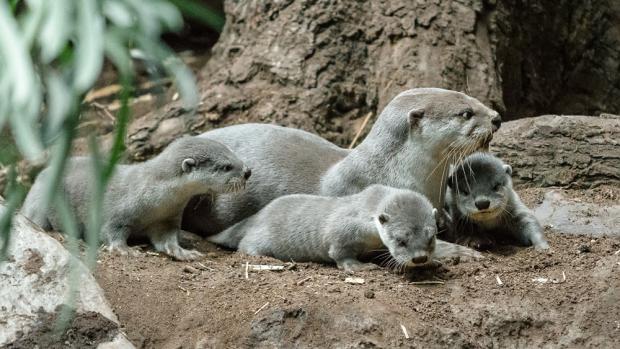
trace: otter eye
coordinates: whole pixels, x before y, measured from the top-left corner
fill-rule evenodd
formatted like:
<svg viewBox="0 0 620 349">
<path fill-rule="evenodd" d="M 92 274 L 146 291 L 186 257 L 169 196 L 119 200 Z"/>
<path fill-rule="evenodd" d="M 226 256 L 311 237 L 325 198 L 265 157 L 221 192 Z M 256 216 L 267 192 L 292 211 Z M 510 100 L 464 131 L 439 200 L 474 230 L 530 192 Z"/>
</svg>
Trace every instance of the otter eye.
<svg viewBox="0 0 620 349">
<path fill-rule="evenodd" d="M 406 247 L 406 245 L 407 245 L 405 240 L 400 239 L 398 240 L 397 241 L 397 245 L 400 247 Z"/>
<path fill-rule="evenodd" d="M 497 191 L 496 192 L 500 190 L 502 187 L 502 185 L 498 183 L 499 184 L 497 184 L 493 187 L 493 191 Z"/>
<path fill-rule="evenodd" d="M 474 116 L 473 111 L 469 110 L 467 110 L 460 113 L 459 116 L 465 119 L 469 119 Z"/>
<path fill-rule="evenodd" d="M 223 168 L 223 169 L 225 172 L 229 172 L 233 170 L 233 166 L 229 164 L 227 166 L 226 164 Z"/>
<path fill-rule="evenodd" d="M 461 194 L 465 195 L 463 196 L 467 196 L 469 195 L 469 191 L 465 189 L 463 189 L 462 191 L 461 189 Z"/>
</svg>

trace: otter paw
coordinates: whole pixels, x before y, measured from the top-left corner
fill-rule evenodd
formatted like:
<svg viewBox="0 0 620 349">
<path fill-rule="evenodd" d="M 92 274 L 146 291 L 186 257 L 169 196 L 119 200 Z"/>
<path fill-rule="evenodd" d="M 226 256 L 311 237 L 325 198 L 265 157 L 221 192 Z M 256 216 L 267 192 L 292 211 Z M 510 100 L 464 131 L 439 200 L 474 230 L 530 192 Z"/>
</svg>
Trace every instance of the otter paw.
<svg viewBox="0 0 620 349">
<path fill-rule="evenodd" d="M 174 250 L 176 251 L 170 251 L 173 253 L 167 253 L 175 259 L 177 260 L 184 261 L 196 260 L 201 258 L 204 257 L 204 254 L 198 251 L 194 250 L 189 250 L 178 247 L 179 248 Z"/>
<path fill-rule="evenodd" d="M 357 261 L 353 262 L 352 261 L 348 261 L 339 264 L 339 267 L 345 271 L 346 272 L 350 274 L 357 272 L 364 271 L 376 270 L 380 268 L 376 264 L 368 263 L 362 263 Z"/>
<path fill-rule="evenodd" d="M 115 244 L 113 243 L 109 245 L 104 248 L 110 253 L 117 255 L 125 256 L 136 257 L 140 255 L 139 251 L 124 244 Z"/>
<path fill-rule="evenodd" d="M 549 244 L 545 241 L 541 241 L 534 244 L 534 246 L 535 250 L 540 251 L 545 251 L 550 249 L 550 248 Z"/>
</svg>

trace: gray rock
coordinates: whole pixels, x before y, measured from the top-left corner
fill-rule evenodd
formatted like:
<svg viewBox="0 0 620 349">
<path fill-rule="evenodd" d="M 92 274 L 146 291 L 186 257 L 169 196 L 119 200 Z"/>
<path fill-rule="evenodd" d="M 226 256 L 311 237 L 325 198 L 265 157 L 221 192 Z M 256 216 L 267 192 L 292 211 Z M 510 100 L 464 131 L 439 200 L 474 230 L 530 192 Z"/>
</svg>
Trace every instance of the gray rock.
<svg viewBox="0 0 620 349">
<path fill-rule="evenodd" d="M 79 285 L 74 302 L 71 306 L 75 312 L 75 319 L 69 325 L 73 331 L 69 339 L 64 334 L 61 340 L 77 347 L 122 348 L 135 348 L 121 332 L 119 323 L 96 280 L 86 266 L 67 251 L 63 246 L 21 215 L 14 216 L 7 260 L 0 262 L 0 336 L 0 347 L 43 347 L 58 346 L 57 339 L 51 333 L 57 321 L 60 309 L 64 306 L 69 288 L 70 271 L 73 267 Z M 0 215 L 6 210 L 0 201 Z M 90 336 L 95 331 L 95 336 L 86 339 L 86 330 Z"/>
<path fill-rule="evenodd" d="M 542 225 L 546 225 L 551 227 L 555 230 L 570 234 L 594 236 L 620 236 L 620 205 L 603 206 L 598 204 L 580 202 L 564 197 L 559 191 L 553 190 L 546 193 L 542 204 L 534 209 L 534 214 L 538 218 Z"/>
</svg>

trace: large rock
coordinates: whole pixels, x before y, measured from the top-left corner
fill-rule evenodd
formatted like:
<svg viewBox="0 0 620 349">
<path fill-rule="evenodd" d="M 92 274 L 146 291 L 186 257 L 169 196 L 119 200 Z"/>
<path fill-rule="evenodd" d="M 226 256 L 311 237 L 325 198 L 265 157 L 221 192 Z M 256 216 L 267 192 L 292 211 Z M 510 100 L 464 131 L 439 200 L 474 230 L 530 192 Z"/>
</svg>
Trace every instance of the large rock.
<svg viewBox="0 0 620 349">
<path fill-rule="evenodd" d="M 544 187 L 555 186 L 570 188 L 589 188 L 601 185 L 611 185 L 620 186 L 620 116 L 604 115 L 600 117 L 588 116 L 568 116 L 547 115 L 538 117 L 506 122 L 495 135 L 490 150 L 514 167 L 513 179 L 516 185 Z"/>
<path fill-rule="evenodd" d="M 7 260 L 0 263 L 0 347 L 17 348 L 55 348 L 64 347 L 133 348 L 120 331 L 118 320 L 104 296 L 103 292 L 86 266 L 68 252 L 62 245 L 24 217 L 18 214 L 14 217 Z M 75 315 L 68 325 L 67 330 L 58 337 L 54 333 L 61 314 L 66 306 L 70 280 L 78 285 L 74 301 L 69 311 Z M 0 216 L 5 209 L 0 198 Z M 71 279 L 72 271 L 75 279 Z"/>
</svg>

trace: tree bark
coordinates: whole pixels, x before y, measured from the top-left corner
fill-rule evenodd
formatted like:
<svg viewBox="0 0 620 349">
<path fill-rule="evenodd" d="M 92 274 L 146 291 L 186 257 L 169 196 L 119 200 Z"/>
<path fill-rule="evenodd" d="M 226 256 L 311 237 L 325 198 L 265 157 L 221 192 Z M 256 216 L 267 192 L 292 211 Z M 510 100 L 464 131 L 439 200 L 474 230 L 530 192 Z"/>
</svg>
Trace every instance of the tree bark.
<svg viewBox="0 0 620 349">
<path fill-rule="evenodd" d="M 513 167 L 513 180 L 516 185 L 527 187 L 544 187 L 553 186 L 582 189 L 605 185 L 620 186 L 620 116 L 604 115 L 600 117 L 586 116 L 568 116 L 547 115 L 538 117 L 506 122 L 495 135 L 491 145 L 491 151 Z"/>
</svg>

